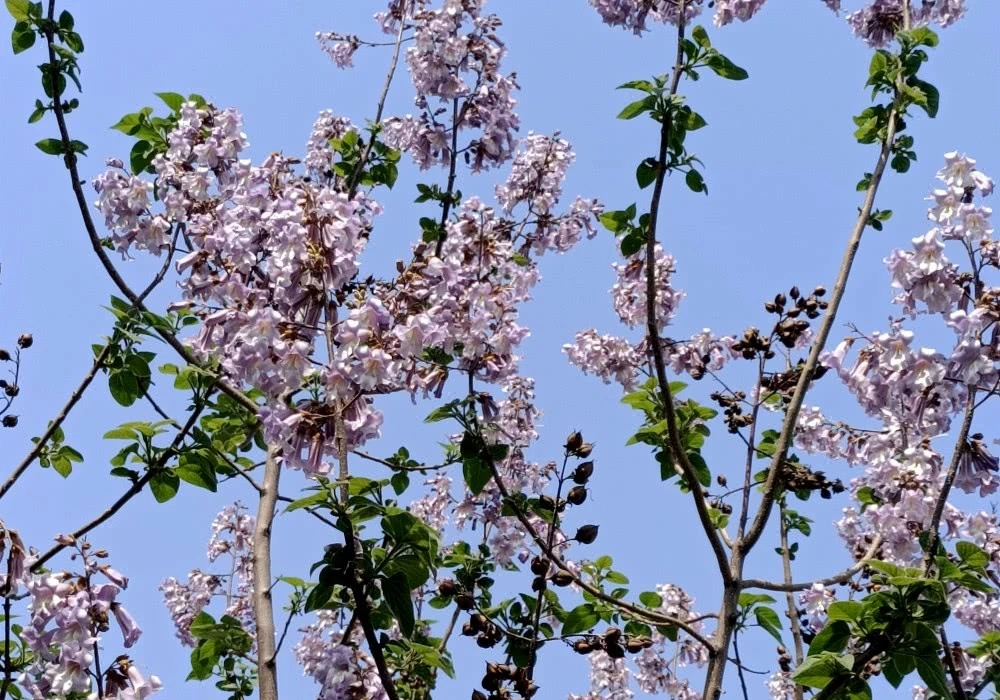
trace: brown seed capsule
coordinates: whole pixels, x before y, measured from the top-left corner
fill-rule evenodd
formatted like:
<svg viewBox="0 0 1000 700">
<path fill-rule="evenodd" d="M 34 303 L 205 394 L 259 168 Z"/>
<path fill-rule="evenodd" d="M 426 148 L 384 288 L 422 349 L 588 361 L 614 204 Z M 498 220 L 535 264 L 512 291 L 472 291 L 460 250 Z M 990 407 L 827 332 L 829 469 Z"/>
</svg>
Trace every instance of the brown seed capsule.
<svg viewBox="0 0 1000 700">
<path fill-rule="evenodd" d="M 621 638 L 622 632 L 620 628 L 616 627 L 609 627 L 605 632 L 605 640 L 609 643 L 617 641 Z"/>
<path fill-rule="evenodd" d="M 470 617 L 471 627 L 477 631 L 484 631 L 488 628 L 489 621 L 482 613 L 476 613 Z"/>
<path fill-rule="evenodd" d="M 474 636 L 479 633 L 474 629 L 471 623 L 467 621 L 463 624 L 462 629 L 462 636 Z"/>
<path fill-rule="evenodd" d="M 488 696 L 480 691 L 478 690 L 473 690 L 472 695 L 472 700 L 488 700 Z"/>
<path fill-rule="evenodd" d="M 449 579 L 443 579 L 438 586 L 438 594 L 443 597 L 451 597 L 455 595 L 457 591 L 457 586 L 453 580 Z"/>
<path fill-rule="evenodd" d="M 543 576 L 549 571 L 549 562 L 540 556 L 536 556 L 531 560 L 530 569 L 533 574 L 537 576 Z"/>
<path fill-rule="evenodd" d="M 573 505 L 580 505 L 585 502 L 587 495 L 587 489 L 582 485 L 576 485 L 567 493 L 566 500 L 567 502 Z"/>
<path fill-rule="evenodd" d="M 500 679 L 493 675 L 488 673 L 482 679 L 481 685 L 484 689 L 492 692 L 498 690 L 500 686 Z"/>
<path fill-rule="evenodd" d="M 4 416 L 1 421 L 0 419 L 0 423 L 4 427 L 10 428 L 15 427 L 18 423 L 18 416 L 9 414 Z"/>
<path fill-rule="evenodd" d="M 728 485 L 727 479 L 724 475 L 720 474 L 716 478 L 717 483 L 720 487 L 724 488 Z"/>
<path fill-rule="evenodd" d="M 594 447 L 592 443 L 584 443 L 575 453 L 575 455 L 581 458 L 585 458 L 589 457 L 592 452 Z"/>
<path fill-rule="evenodd" d="M 531 588 L 533 592 L 541 592 L 546 590 L 546 581 L 542 576 L 538 576 L 533 579 Z"/>
<path fill-rule="evenodd" d="M 23 334 L 19 336 L 17 342 L 18 346 L 23 349 L 26 349 L 31 347 L 33 343 L 33 338 L 31 334 Z"/>
<path fill-rule="evenodd" d="M 461 610 L 466 611 L 470 610 L 474 607 L 475 603 L 474 597 L 469 593 L 462 593 L 455 598 L 456 605 Z"/>
<path fill-rule="evenodd" d="M 631 637 L 626 643 L 626 648 L 629 653 L 637 653 L 642 650 L 651 647 L 653 643 L 652 639 L 648 637 Z"/>
<path fill-rule="evenodd" d="M 595 648 L 590 639 L 580 639 L 573 644 L 573 649 L 576 653 L 584 655 L 591 653 Z"/>
<path fill-rule="evenodd" d="M 568 586 L 574 581 L 574 577 L 569 572 L 564 570 L 560 570 L 554 574 L 551 578 L 552 583 L 557 586 L 562 587 Z"/>
<path fill-rule="evenodd" d="M 619 659 L 625 657 L 625 648 L 616 641 L 607 643 L 605 644 L 605 650 L 609 657 L 613 659 Z"/>
<path fill-rule="evenodd" d="M 574 538 L 575 539 L 582 544 L 592 544 L 596 539 L 598 534 L 599 526 L 597 525 L 590 524 L 579 527 Z"/>
<path fill-rule="evenodd" d="M 571 454 L 577 452 L 583 444 L 583 438 L 581 432 L 575 431 L 570 434 L 564 446 L 566 451 Z"/>
<path fill-rule="evenodd" d="M 498 640 L 488 635 L 482 634 L 477 639 L 477 645 L 482 648 L 489 648 L 494 647 Z"/>
<path fill-rule="evenodd" d="M 0 348 L 0 361 L 4 362 L 12 360 L 10 353 L 6 349 Z"/>
<path fill-rule="evenodd" d="M 549 496 L 543 494 L 539 496 L 538 507 L 544 510 L 549 511 L 554 511 L 556 508 L 556 503 L 554 499 Z"/>
<path fill-rule="evenodd" d="M 594 464 L 591 460 L 580 464 L 576 467 L 571 477 L 574 483 L 580 485 L 586 484 L 592 475 L 593 474 Z"/>
</svg>

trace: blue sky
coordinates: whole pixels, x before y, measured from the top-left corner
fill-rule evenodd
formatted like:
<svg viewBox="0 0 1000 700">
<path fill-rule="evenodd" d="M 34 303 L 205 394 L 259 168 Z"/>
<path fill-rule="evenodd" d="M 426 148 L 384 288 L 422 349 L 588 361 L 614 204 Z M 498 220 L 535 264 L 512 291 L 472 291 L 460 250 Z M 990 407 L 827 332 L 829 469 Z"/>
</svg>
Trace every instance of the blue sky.
<svg viewBox="0 0 1000 700">
<path fill-rule="evenodd" d="M 679 338 L 706 327 L 728 334 L 766 323 L 761 304 L 779 291 L 831 283 L 859 202 L 853 185 L 874 164 L 875 150 L 853 142 L 851 116 L 869 104 L 864 86 L 870 52 L 819 0 L 771 1 L 753 22 L 710 31 L 716 47 L 750 72 L 750 80 L 735 84 L 707 76 L 680 89 L 710 126 L 692 136 L 688 146 L 702 158 L 711 195 L 706 199 L 671 181 L 663 214 L 664 245 L 678 259 L 677 285 L 688 293 L 672 331 Z M 314 42 L 315 31 L 342 31 L 380 39 L 371 16 L 384 2 L 255 2 L 174 0 L 170 3 L 68 2 L 84 41 L 81 108 L 70 117 L 71 133 L 91 146 L 82 171 L 88 179 L 101 170 L 105 156 L 127 156 L 129 140 L 108 128 L 123 114 L 155 101 L 153 91 L 198 92 L 218 105 L 240 108 L 255 159 L 277 150 L 300 154 L 317 113 L 326 108 L 361 123 L 372 114 L 389 53 L 360 50 L 353 71 L 339 71 Z M 598 516 L 602 535 L 587 553 L 611 553 L 639 592 L 665 582 L 679 583 L 697 598 L 700 611 L 715 608 L 712 567 L 693 525 L 691 504 L 658 480 L 658 467 L 641 448 L 622 447 L 639 418 L 618 403 L 619 392 L 570 368 L 559 348 L 585 327 L 619 334 L 608 294 L 616 255 L 610 233 L 561 256 L 542 259 L 543 280 L 523 318 L 533 333 L 525 348 L 524 372 L 536 378 L 544 428 L 535 459 L 554 459 L 567 432 L 578 428 L 598 446 L 592 498 L 573 524 Z M 108 332 L 111 316 L 103 309 L 113 289 L 92 256 L 60 162 L 35 150 L 33 142 L 56 134 L 52 120 L 29 126 L 25 121 L 39 92 L 36 49 L 16 57 L 0 50 L 0 162 L 3 166 L 0 296 L 0 346 L 9 347 L 21 331 L 36 336 L 22 369 L 19 428 L 0 433 L 4 452 L 16 462 L 87 369 L 91 345 Z M 659 29 L 641 39 L 604 25 L 584 0 L 541 3 L 495 0 L 488 7 L 503 18 L 508 68 L 519 72 L 522 131 L 561 132 L 578 154 L 564 192 L 598 198 L 612 209 L 647 200 L 635 187 L 634 166 L 655 149 L 655 126 L 645 119 L 622 123 L 613 117 L 630 96 L 613 88 L 619 84 L 670 70 L 670 30 Z M 971 0 L 968 18 L 943 33 L 924 76 L 942 90 L 939 118 L 911 120 L 919 159 L 908 175 L 888 177 L 876 206 L 896 211 L 883 232 L 867 234 L 842 318 L 866 330 L 884 327 L 893 310 L 883 257 L 927 229 L 924 199 L 947 150 L 968 152 L 993 176 L 1000 175 L 998 63 L 994 44 L 1000 4 Z M 227 501 L 248 495 L 235 489 L 214 496 L 188 488 L 164 507 L 143 496 L 91 537 L 133 581 L 124 601 L 147 630 L 135 657 L 168 684 L 162 697 L 213 697 L 213 687 L 182 685 L 188 664 L 155 589 L 161 578 L 203 566 L 210 519 Z M 66 425 L 67 441 L 87 456 L 68 481 L 35 467 L 8 498 L 0 517 L 42 548 L 55 533 L 71 530 L 113 501 L 125 485 L 107 475 L 107 459 L 116 449 L 99 435 L 135 415 L 116 406 L 98 385 Z M 422 212 L 412 202 L 415 182 L 444 182 L 443 173 L 419 173 L 408 164 L 380 219 L 366 259 L 379 271 L 406 254 Z M 384 441 L 371 451 L 389 454 L 401 444 L 420 446 L 429 460 L 440 434 L 428 434 L 420 421 L 433 406 L 390 400 Z M 848 559 L 827 524 L 845 503 L 837 500 L 815 510 L 816 532 L 801 559 L 801 575 L 829 573 Z M 277 525 L 278 572 L 297 576 L 321 554 L 324 533 L 295 537 L 303 521 L 286 516 Z M 586 663 L 554 651 L 540 680 L 547 698 L 587 689 Z M 713 469 L 736 479 L 742 452 L 722 434 L 708 454 Z M 469 668 L 451 690 L 464 697 L 478 680 L 482 656 L 457 639 Z M 413 112 L 406 74 L 398 75 L 387 113 Z M 310 685 L 288 658 L 281 679 L 284 690 L 308 698 Z M 490 197 L 499 172 L 461 183 L 462 192 Z M 770 638 L 754 637 L 756 668 L 774 668 Z M 777 570 L 764 545 L 748 570 L 753 577 Z M 129 280 L 141 281 L 152 270 L 148 260 L 122 263 Z M 853 415 L 843 396 L 831 391 L 830 415 Z M 851 473 L 839 465 L 829 471 L 846 481 Z M 752 678 L 752 698 L 765 696 L 758 681 Z M 290 474 L 286 488 L 302 481 Z"/>
</svg>

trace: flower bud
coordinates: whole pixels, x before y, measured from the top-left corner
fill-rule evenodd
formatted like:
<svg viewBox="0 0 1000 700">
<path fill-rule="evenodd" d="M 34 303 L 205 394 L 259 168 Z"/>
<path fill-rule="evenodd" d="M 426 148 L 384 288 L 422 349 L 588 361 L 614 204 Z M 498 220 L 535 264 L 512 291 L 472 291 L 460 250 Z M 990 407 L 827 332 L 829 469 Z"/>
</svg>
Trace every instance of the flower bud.
<svg viewBox="0 0 1000 700">
<path fill-rule="evenodd" d="M 580 527 L 577 531 L 574 538 L 575 539 L 582 544 L 591 544 L 596 540 L 598 533 L 599 525 L 588 524 Z"/>
<path fill-rule="evenodd" d="M 573 505 L 580 505 L 585 502 L 587 495 L 587 491 L 584 485 L 578 485 L 571 488 L 566 497 L 567 502 Z"/>
<path fill-rule="evenodd" d="M 31 347 L 33 343 L 33 338 L 31 334 L 23 334 L 19 336 L 17 342 L 18 346 L 23 349 L 26 349 Z"/>
</svg>

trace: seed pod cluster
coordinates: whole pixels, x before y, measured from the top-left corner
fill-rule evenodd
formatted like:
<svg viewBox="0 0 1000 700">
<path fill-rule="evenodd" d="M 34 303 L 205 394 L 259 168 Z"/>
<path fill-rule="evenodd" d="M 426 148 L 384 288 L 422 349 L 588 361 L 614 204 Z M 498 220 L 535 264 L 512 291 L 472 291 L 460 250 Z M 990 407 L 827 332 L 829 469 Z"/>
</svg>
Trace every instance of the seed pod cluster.
<svg viewBox="0 0 1000 700">
<path fill-rule="evenodd" d="M 653 640 L 645 636 L 625 636 L 619 627 L 610 627 L 601 635 L 589 635 L 576 641 L 573 645 L 574 651 L 579 654 L 586 655 L 596 651 L 605 651 L 609 657 L 616 659 L 623 658 L 626 653 L 637 653 L 653 645 Z"/>
<path fill-rule="evenodd" d="M 741 428 L 749 426 L 753 421 L 752 415 L 744 413 L 743 408 L 746 397 L 746 393 L 742 391 L 734 392 L 713 392 L 709 397 L 723 409 L 725 422 L 729 433 L 736 434 Z"/>
<path fill-rule="evenodd" d="M 783 486 L 790 491 L 820 491 L 821 498 L 830 499 L 834 493 L 842 493 L 845 489 L 840 479 L 829 480 L 823 471 L 813 471 L 808 466 L 798 463 L 786 462 L 783 466 L 779 477 Z"/>
<path fill-rule="evenodd" d="M 489 662 L 481 684 L 482 688 L 490 693 L 487 695 L 477 689 L 472 692 L 472 700 L 513 700 L 512 690 L 520 698 L 528 699 L 533 697 L 537 692 L 539 688 L 528 675 L 528 669 L 507 664 L 498 664 Z"/>
<path fill-rule="evenodd" d="M 474 613 L 466 623 L 462 626 L 462 636 L 476 637 L 477 644 L 482 648 L 490 648 L 496 645 L 503 637 L 503 633 L 497 625 L 492 622 L 484 615 L 480 613 Z"/>
</svg>

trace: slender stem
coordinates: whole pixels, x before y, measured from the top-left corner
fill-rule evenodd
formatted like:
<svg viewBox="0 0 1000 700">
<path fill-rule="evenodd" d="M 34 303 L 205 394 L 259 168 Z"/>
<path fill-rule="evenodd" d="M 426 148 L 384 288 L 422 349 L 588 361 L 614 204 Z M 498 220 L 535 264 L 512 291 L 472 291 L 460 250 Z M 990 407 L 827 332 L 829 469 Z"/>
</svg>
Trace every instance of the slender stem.
<svg viewBox="0 0 1000 700">
<path fill-rule="evenodd" d="M 3 670 L 3 680 L 0 686 L 0 700 L 5 700 L 12 680 L 13 666 L 11 660 L 11 622 L 12 606 L 10 593 L 4 596 L 3 610 L 4 608 L 4 647 Z"/>
<path fill-rule="evenodd" d="M 764 357 L 758 357 L 757 379 L 754 390 L 751 417 L 747 442 L 747 451 L 744 472 L 744 481 L 741 500 L 741 506 L 739 523 L 736 538 L 741 539 L 745 534 L 750 508 L 750 494 L 754 471 L 753 463 L 758 454 L 756 443 L 756 433 L 757 421 L 762 402 L 760 396 L 766 361 Z"/>
<path fill-rule="evenodd" d="M 742 663 L 738 646 L 738 633 L 734 633 L 732 639 L 732 643 L 735 663 L 737 667 L 737 671 L 744 700 L 750 700 L 745 678 L 743 665 Z"/>
<path fill-rule="evenodd" d="M 795 665 L 800 665 L 804 659 L 802 632 L 794 592 L 788 590 L 785 594 L 787 611 L 793 642 Z M 791 563 L 791 552 L 789 546 L 788 529 L 785 517 L 785 504 L 783 498 L 779 505 L 780 544 L 783 570 L 784 583 L 789 586 L 793 581 Z M 803 686 L 796 684 L 793 691 L 794 700 L 803 700 Z"/>
<path fill-rule="evenodd" d="M 923 567 L 926 575 L 929 575 L 935 559 L 940 541 L 939 528 L 945 506 L 959 466 L 967 449 L 967 442 L 972 422 L 975 412 L 975 389 L 969 386 L 963 418 L 952 455 L 928 528 L 930 535 L 927 549 L 924 555 Z"/>
<path fill-rule="evenodd" d="M 92 366 L 64 405 L 59 411 L 33 447 L 17 466 L 0 488 L 0 500 L 9 491 L 20 477 L 39 455 L 79 401 L 101 368 L 110 351 L 110 344 L 105 346 L 95 359 Z"/>
<path fill-rule="evenodd" d="M 667 171 L 667 162 L 671 121 L 665 117 L 661 126 L 656 178 L 654 184 L 649 211 L 648 234 L 645 249 L 645 274 L 647 339 L 654 364 L 656 376 L 667 424 L 669 449 L 691 491 L 700 521 L 713 551 L 724 585 L 731 585 L 733 580 L 725 547 L 712 521 L 704 491 L 699 482 L 682 443 L 674 406 L 674 400 L 666 372 L 656 310 L 656 298 L 659 285 L 656 275 L 655 249 L 657 242 L 657 223 Z M 669 97 L 676 95 L 683 67 L 684 11 L 684 0 L 679 5 L 675 63 L 670 87 Z M 728 648 L 728 643 L 718 648 Z"/>
<path fill-rule="evenodd" d="M 536 604 L 532 626 L 532 644 L 527 673 L 527 679 L 532 680 L 537 661 L 537 653 L 541 643 L 539 639 L 543 605 L 545 600 L 545 585 L 541 585 L 536 596 Z M 554 508 L 552 514 L 552 522 L 548 524 L 547 548 L 552 551 L 555 545 L 555 536 L 560 527 L 559 506 L 565 479 L 565 472 L 569 457 L 568 453 L 564 458 L 558 481 Z"/>
<path fill-rule="evenodd" d="M 939 629 L 939 633 L 944 657 L 944 663 L 950 675 L 955 689 L 953 693 L 955 700 L 967 700 L 967 695 L 961 683 L 961 679 L 951 647 L 943 624 Z"/>
<path fill-rule="evenodd" d="M 743 579 L 741 589 L 759 589 L 786 592 L 803 591 L 818 583 L 825 586 L 840 584 L 848 581 L 861 571 L 875 556 L 882 544 L 882 539 L 880 535 L 874 538 L 869 548 L 861 558 L 850 567 L 839 573 L 828 577 L 801 582 L 774 582 L 758 579 Z"/>
<path fill-rule="evenodd" d="M 272 528 L 275 512 L 280 474 L 279 447 L 269 445 L 260 494 L 258 512 L 252 543 L 253 569 L 253 610 L 257 634 L 259 695 L 261 700 L 277 700 L 278 696 L 274 613 L 271 589 L 271 548 Z"/>
</svg>

